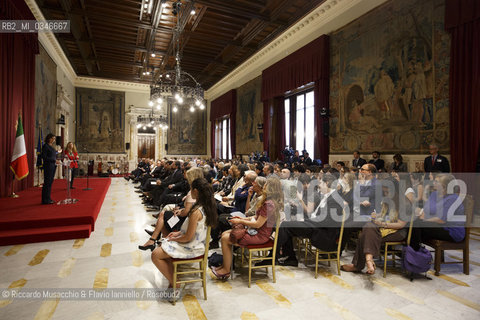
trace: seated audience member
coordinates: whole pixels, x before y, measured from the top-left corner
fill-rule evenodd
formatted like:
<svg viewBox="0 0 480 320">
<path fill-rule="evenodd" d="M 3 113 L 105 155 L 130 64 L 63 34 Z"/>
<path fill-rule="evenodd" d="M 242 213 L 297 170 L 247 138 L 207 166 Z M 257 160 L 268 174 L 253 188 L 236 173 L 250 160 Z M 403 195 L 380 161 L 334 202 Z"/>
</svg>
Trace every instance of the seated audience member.
<svg viewBox="0 0 480 320">
<path fill-rule="evenodd" d="M 352 212 L 353 208 L 353 190 L 356 177 L 352 172 L 346 172 L 343 176 L 339 178 L 338 182 L 338 189 L 340 194 L 344 201 L 344 208 L 346 215 L 345 225 L 343 234 L 341 250 L 343 251 L 352 234 L 359 229 L 357 228 L 351 228 L 346 226 L 352 226 L 353 216 Z"/>
<path fill-rule="evenodd" d="M 283 207 L 283 196 L 280 181 L 276 176 L 268 178 L 263 190 L 264 198 L 262 202 L 258 203 L 255 217 L 239 218 L 232 218 L 229 223 L 236 224 L 242 224 L 251 229 L 256 229 L 254 236 L 247 232 L 238 242 L 239 245 L 263 244 L 269 241 L 271 235 L 280 211 Z M 222 279 L 227 279 L 230 273 L 232 258 L 232 242 L 230 238 L 231 229 L 223 233 L 221 238 L 223 259 L 223 265 L 218 268 L 212 267 L 212 271 L 217 278 Z"/>
<path fill-rule="evenodd" d="M 419 220 L 415 221 L 410 244 L 414 250 L 418 250 L 422 242 L 428 239 L 435 239 L 453 242 L 461 242 L 465 237 L 465 224 L 460 222 L 451 222 L 448 215 L 449 210 L 458 198 L 458 194 L 447 194 L 447 186 L 456 178 L 449 174 L 440 174 L 435 177 L 434 184 L 434 190 L 425 202 L 423 209 L 418 209 Z M 454 216 L 464 215 L 464 205 L 460 203 L 454 212 Z"/>
<path fill-rule="evenodd" d="M 273 165 L 269 163 L 265 163 L 264 167 L 263 168 L 263 172 L 265 177 L 268 178 L 273 174 L 274 174 L 274 169 Z"/>
<path fill-rule="evenodd" d="M 212 188 L 205 178 L 200 178 L 193 181 L 191 188 L 191 195 L 196 201 L 192 209 L 188 214 L 182 226 L 180 231 L 171 232 L 162 243 L 160 247 L 156 248 L 151 255 L 152 261 L 169 282 L 169 288 L 173 288 L 173 271 L 172 258 L 188 259 L 197 257 L 203 255 L 205 251 L 205 242 L 207 234 L 207 226 L 215 227 L 217 221 L 216 206 Z"/>
<path fill-rule="evenodd" d="M 193 181 L 199 178 L 203 178 L 204 176 L 203 169 L 194 167 L 185 172 L 186 179 L 190 187 L 190 190 L 183 199 L 183 208 L 176 207 L 175 205 L 168 205 L 156 216 L 157 220 L 154 232 L 145 229 L 146 232 L 151 235 L 150 239 L 142 246 L 138 248 L 142 250 L 147 250 L 155 247 L 155 241 L 160 239 L 161 233 L 165 236 L 171 232 L 178 231 L 189 213 L 195 202 L 191 195 L 191 187 Z M 181 219 L 173 226 L 171 226 L 166 222 L 174 215 Z"/>
<path fill-rule="evenodd" d="M 397 153 L 393 156 L 394 163 L 393 161 L 391 164 L 389 170 L 389 172 L 395 171 L 396 172 L 408 172 L 407 165 L 407 164 L 403 162 L 403 158 L 401 154 Z"/>
<path fill-rule="evenodd" d="M 416 205 L 416 207 L 423 208 L 423 197 L 424 193 L 423 178 L 424 174 L 421 172 L 415 172 L 410 174 L 410 177 L 412 188 L 414 191 L 416 196 L 414 202 Z"/>
<path fill-rule="evenodd" d="M 302 220 L 310 216 L 320 202 L 320 194 L 313 189 L 314 188 L 309 188 L 311 180 L 309 176 L 305 173 L 302 173 L 299 177 L 297 183 L 296 195 L 294 201 L 291 200 L 287 203 L 285 203 L 285 208 L 284 208 L 287 220 Z"/>
<path fill-rule="evenodd" d="M 212 249 L 218 248 L 218 239 L 223 231 L 230 229 L 231 225 L 228 222 L 232 212 L 239 212 L 243 214 L 245 213 L 246 202 L 248 197 L 248 191 L 257 177 L 256 173 L 252 171 L 247 171 L 242 179 L 243 185 L 235 191 L 235 197 L 232 203 L 225 202 L 221 202 L 217 204 L 217 212 L 219 216 L 219 222 L 216 228 L 212 230 L 211 234 L 212 241 L 210 245 Z"/>
<path fill-rule="evenodd" d="M 262 165 L 264 164 L 258 163 L 257 163 L 254 170 L 258 176 L 265 177 L 265 175 L 263 171 L 264 166 Z"/>
<path fill-rule="evenodd" d="M 378 216 L 375 212 L 371 212 L 372 221 L 365 224 L 357 242 L 356 250 L 351 264 L 343 265 L 342 270 L 349 272 L 359 272 L 363 270 L 366 264 L 367 267 L 366 274 L 374 274 L 376 267 L 372 257 L 379 255 L 382 243 L 393 241 L 403 241 L 407 235 L 407 231 L 405 228 L 408 222 L 408 217 L 412 210 L 411 204 L 405 197 L 402 204 L 399 198 L 404 195 L 399 192 L 399 187 L 398 182 L 390 177 L 387 181 L 395 187 L 393 189 L 386 186 L 382 187 L 384 197 L 388 198 L 388 201 L 382 201 L 381 207 L 381 211 Z M 399 213 L 401 209 L 403 214 Z"/>
<path fill-rule="evenodd" d="M 374 151 L 373 153 L 372 151 L 372 159 L 368 163 L 375 165 L 377 172 L 380 172 L 385 171 L 384 164 L 385 166 L 384 160 L 380 159 L 380 154 L 378 151 Z"/>
<path fill-rule="evenodd" d="M 245 216 L 247 217 L 254 216 L 256 213 L 257 204 L 262 201 L 263 201 L 263 189 L 265 184 L 267 180 L 266 178 L 261 176 L 257 176 L 255 180 L 252 184 L 248 191 L 248 195 L 245 210 Z"/>
<path fill-rule="evenodd" d="M 219 193 L 225 190 L 231 190 L 231 188 L 235 182 L 232 175 L 230 174 L 232 173 L 230 165 L 225 165 L 222 170 L 222 178 L 216 182 L 213 183 L 214 192 Z"/>
<path fill-rule="evenodd" d="M 354 167 L 358 169 L 360 169 L 363 165 L 367 163 L 366 160 L 360 157 L 360 153 L 357 149 L 357 151 L 354 151 L 353 154 L 354 158 L 352 162 L 352 167 Z"/>
<path fill-rule="evenodd" d="M 283 168 L 283 164 L 279 162 L 277 162 L 276 164 L 275 162 L 274 169 L 274 174 L 278 176 L 279 177 L 280 177 L 281 171 Z"/>
<path fill-rule="evenodd" d="M 340 172 L 342 168 L 346 167 L 345 166 L 345 163 L 342 161 L 337 161 L 336 164 L 335 168 Z"/>
<path fill-rule="evenodd" d="M 234 199 L 232 202 L 221 202 L 218 204 L 219 212 L 225 213 L 234 211 L 238 211 L 244 213 L 245 211 L 246 202 L 248 197 L 248 191 L 257 177 L 257 174 L 253 171 L 246 171 L 242 181 L 244 181 L 243 185 L 236 189 Z M 229 206 L 233 206 L 234 208 L 228 209 Z M 225 208 L 220 208 L 223 206 Z"/>
<path fill-rule="evenodd" d="M 230 202 L 234 200 L 236 190 L 244 184 L 244 176 L 246 171 L 248 171 L 248 166 L 244 165 L 246 164 L 242 164 L 237 167 L 233 167 L 237 169 L 236 171 L 233 171 L 234 177 L 237 179 L 235 183 L 231 189 L 230 193 L 226 194 L 222 197 L 222 201 L 225 202 Z"/>
<path fill-rule="evenodd" d="M 307 167 L 312 165 L 313 163 L 312 159 L 310 157 L 308 152 L 304 152 L 303 158 L 303 162 Z"/>
<path fill-rule="evenodd" d="M 321 200 L 315 208 L 315 211 L 308 215 L 304 221 L 283 221 L 280 226 L 277 243 L 277 252 L 282 252 L 283 259 L 278 259 L 278 264 L 289 266 L 298 266 L 298 261 L 295 255 L 293 244 L 293 237 L 307 238 L 311 240 L 312 245 L 321 250 L 328 251 L 334 250 L 339 233 L 343 207 L 343 200 L 336 190 L 335 181 L 338 179 L 333 175 L 327 174 L 322 177 L 319 185 L 322 196 Z M 260 262 L 256 265 L 263 265 Z"/>
<path fill-rule="evenodd" d="M 376 167 L 372 164 L 369 163 L 362 166 L 359 176 L 358 185 L 354 186 L 359 188 L 358 196 L 354 191 L 354 196 L 353 213 L 358 216 L 369 216 L 371 212 L 377 209 L 377 200 L 375 196 L 376 192 L 377 185 L 377 181 L 375 177 L 376 171 Z"/>
</svg>

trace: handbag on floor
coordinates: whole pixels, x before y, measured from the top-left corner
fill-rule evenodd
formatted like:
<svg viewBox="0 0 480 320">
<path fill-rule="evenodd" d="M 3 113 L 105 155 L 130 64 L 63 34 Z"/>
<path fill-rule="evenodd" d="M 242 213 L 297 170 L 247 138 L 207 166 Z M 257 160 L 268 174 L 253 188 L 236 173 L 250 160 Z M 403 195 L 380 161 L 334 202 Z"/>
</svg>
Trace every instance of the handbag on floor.
<svg viewBox="0 0 480 320">
<path fill-rule="evenodd" d="M 432 256 L 431 252 L 422 246 L 417 252 L 410 246 L 403 246 L 402 250 L 403 254 L 402 267 L 405 271 L 410 272 L 410 279 L 413 280 L 413 274 L 422 273 L 426 272 L 430 269 L 432 261 Z"/>
</svg>

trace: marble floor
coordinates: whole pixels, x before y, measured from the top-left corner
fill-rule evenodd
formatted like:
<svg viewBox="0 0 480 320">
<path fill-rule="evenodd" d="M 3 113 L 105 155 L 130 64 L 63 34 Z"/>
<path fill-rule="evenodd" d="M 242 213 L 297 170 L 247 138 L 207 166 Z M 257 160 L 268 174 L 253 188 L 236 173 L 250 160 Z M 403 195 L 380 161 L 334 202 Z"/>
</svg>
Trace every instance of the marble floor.
<svg viewBox="0 0 480 320">
<path fill-rule="evenodd" d="M 204 300 L 201 287 L 198 283 L 185 286 L 181 300 L 175 306 L 164 300 L 133 300 L 119 301 L 50 299 L 0 300 L 0 319 L 227 319 L 343 319 L 480 319 L 480 232 L 474 231 L 471 242 L 471 264 L 469 276 L 463 274 L 461 264 L 443 265 L 441 275 L 437 277 L 431 274 L 432 280 L 420 279 L 411 282 L 394 269 L 385 278 L 379 269 L 374 276 L 344 273 L 338 276 L 334 267 L 322 267 L 318 279 L 314 279 L 313 265 L 294 267 L 277 267 L 277 283 L 272 283 L 271 272 L 256 271 L 251 288 L 247 286 L 248 276 L 244 269 L 239 269 L 233 280 L 223 282 L 212 279 L 212 273 L 207 280 L 208 300 Z M 154 220 L 145 211 L 131 184 L 122 178 L 113 179 L 96 223 L 96 229 L 88 239 L 81 239 L 0 247 L 0 290 L 15 288 L 25 291 L 36 288 L 83 288 L 101 290 L 105 288 L 165 288 L 168 284 L 150 261 L 150 252 L 138 251 L 137 246 L 149 238 L 143 230 Z M 446 260 L 459 260 L 461 252 L 451 251 L 446 254 Z M 345 263 L 351 260 L 352 252 L 345 252 L 341 260 Z"/>
</svg>

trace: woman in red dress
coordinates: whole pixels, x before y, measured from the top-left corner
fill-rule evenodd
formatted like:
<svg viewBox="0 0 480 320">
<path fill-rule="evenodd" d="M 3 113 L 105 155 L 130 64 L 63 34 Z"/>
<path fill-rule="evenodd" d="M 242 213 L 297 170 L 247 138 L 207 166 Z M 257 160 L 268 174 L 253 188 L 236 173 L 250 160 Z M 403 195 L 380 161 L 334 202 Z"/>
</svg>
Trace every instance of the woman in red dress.
<svg viewBox="0 0 480 320">
<path fill-rule="evenodd" d="M 74 177 L 78 175 L 78 161 L 79 157 L 75 146 L 72 142 L 68 142 L 68 143 L 65 149 L 65 156 L 71 161 L 70 164 L 71 173 L 70 188 L 73 189 L 73 185 Z"/>
<path fill-rule="evenodd" d="M 257 206 L 256 215 L 251 217 L 243 218 L 233 218 L 229 221 L 233 224 L 242 224 L 250 228 L 256 229 L 256 233 L 252 234 L 246 233 L 237 243 L 243 246 L 254 244 L 262 244 L 268 242 L 272 233 L 274 225 L 275 226 L 279 211 L 283 210 L 284 204 L 283 193 L 281 183 L 279 179 L 275 177 L 269 177 L 263 189 L 264 198 Z M 212 271 L 217 278 L 225 280 L 230 276 L 230 271 L 232 259 L 232 242 L 230 236 L 231 230 L 223 232 L 221 239 L 223 259 L 223 265 L 218 268 L 212 267 Z"/>
</svg>

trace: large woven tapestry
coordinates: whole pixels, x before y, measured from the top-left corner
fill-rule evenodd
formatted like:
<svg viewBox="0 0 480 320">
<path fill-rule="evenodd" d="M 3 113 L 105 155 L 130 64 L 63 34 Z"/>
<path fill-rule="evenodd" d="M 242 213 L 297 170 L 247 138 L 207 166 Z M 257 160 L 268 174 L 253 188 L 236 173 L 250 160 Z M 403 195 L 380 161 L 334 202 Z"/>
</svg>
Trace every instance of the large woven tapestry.
<svg viewBox="0 0 480 320">
<path fill-rule="evenodd" d="M 76 88 L 76 136 L 77 148 L 79 152 L 112 153 L 121 153 L 125 152 L 124 135 L 125 93 L 116 91 L 92 89 L 88 88 Z"/>
<path fill-rule="evenodd" d="M 168 148 L 167 153 L 170 155 L 206 155 L 206 138 L 207 134 L 206 127 L 206 110 L 201 110 L 197 109 L 193 112 L 190 112 L 188 108 L 179 108 L 178 112 L 173 112 L 171 103 L 169 104 L 168 111 L 169 126 L 168 133 Z"/>
<path fill-rule="evenodd" d="M 56 64 L 50 57 L 41 44 L 39 44 L 39 53 L 36 57 L 35 76 L 35 144 L 38 140 L 38 137 L 41 127 L 43 132 L 43 138 L 49 133 L 55 134 L 55 109 L 56 111 L 57 85 Z"/>
<path fill-rule="evenodd" d="M 263 105 L 261 99 L 261 86 L 262 82 L 260 76 L 248 82 L 237 89 L 236 131 L 236 154 L 249 154 L 255 151 L 263 152 L 263 143 L 260 138 L 261 134 L 263 134 L 263 130 L 258 129 L 258 125 L 263 123 Z"/>
<path fill-rule="evenodd" d="M 367 153 L 377 149 L 384 152 L 425 153 L 429 143 L 437 143 L 443 152 L 449 151 L 449 107 L 448 103 L 449 63 L 449 36 L 444 30 L 444 13 L 445 9 L 443 0 L 428 0 L 424 1 L 407 0 L 388 2 L 331 35 L 330 111 L 330 153 L 350 153 L 357 149 Z"/>
</svg>

